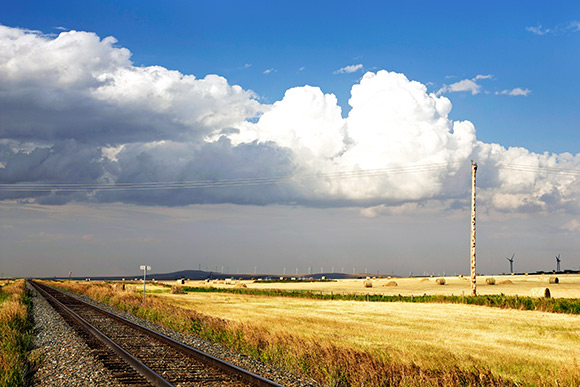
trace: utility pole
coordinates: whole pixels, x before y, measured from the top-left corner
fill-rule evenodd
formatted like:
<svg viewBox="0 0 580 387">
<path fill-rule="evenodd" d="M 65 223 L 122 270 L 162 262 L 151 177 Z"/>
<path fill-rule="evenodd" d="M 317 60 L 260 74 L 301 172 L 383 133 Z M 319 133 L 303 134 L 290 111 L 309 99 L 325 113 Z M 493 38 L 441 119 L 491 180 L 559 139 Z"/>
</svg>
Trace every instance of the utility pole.
<svg viewBox="0 0 580 387">
<path fill-rule="evenodd" d="M 472 183 L 471 218 L 471 283 L 472 295 L 475 296 L 477 295 L 476 288 L 476 177 L 477 163 L 471 161 L 472 171 Z"/>
</svg>

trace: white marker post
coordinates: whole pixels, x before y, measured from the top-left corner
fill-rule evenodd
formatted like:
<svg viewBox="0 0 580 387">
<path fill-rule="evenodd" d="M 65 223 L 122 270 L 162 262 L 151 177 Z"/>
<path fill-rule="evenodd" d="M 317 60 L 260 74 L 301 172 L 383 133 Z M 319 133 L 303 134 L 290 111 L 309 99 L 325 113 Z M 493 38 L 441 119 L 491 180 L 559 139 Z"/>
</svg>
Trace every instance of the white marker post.
<svg viewBox="0 0 580 387">
<path fill-rule="evenodd" d="M 143 280 L 144 284 L 143 289 L 143 304 L 145 300 L 145 294 L 146 278 L 146 274 L 149 269 L 150 272 L 151 268 L 150 266 L 142 265 L 141 264 L 140 269 L 144 271 L 144 275 Z"/>
</svg>

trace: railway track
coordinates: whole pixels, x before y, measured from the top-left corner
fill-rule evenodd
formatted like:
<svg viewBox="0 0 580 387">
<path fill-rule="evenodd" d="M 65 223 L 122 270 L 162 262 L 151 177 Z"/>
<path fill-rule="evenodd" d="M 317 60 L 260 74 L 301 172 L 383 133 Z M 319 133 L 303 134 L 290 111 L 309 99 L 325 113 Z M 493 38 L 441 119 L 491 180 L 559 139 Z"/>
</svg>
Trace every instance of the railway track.
<svg viewBox="0 0 580 387">
<path fill-rule="evenodd" d="M 93 350 L 100 361 L 123 385 L 136 387 L 147 386 L 157 386 L 161 387 L 178 386 L 273 386 L 282 387 L 281 385 L 215 357 L 93 305 L 89 304 L 49 286 L 33 281 L 28 282 L 50 303 L 65 320 Z"/>
</svg>

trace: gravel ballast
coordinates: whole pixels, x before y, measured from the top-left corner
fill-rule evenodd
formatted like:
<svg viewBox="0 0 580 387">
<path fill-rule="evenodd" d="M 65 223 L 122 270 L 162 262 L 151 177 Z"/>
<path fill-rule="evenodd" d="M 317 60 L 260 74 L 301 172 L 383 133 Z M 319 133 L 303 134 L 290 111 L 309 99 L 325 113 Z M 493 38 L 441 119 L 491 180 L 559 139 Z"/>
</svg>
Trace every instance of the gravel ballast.
<svg viewBox="0 0 580 387">
<path fill-rule="evenodd" d="M 37 347 L 45 347 L 46 356 L 35 380 L 41 381 L 35 386 L 98 386 L 103 385 L 120 386 L 117 381 L 112 382 L 109 371 L 103 368 L 90 354 L 90 350 L 51 307 L 47 302 L 34 291 L 33 304 L 33 313 L 37 327 Z M 315 387 L 319 385 L 285 371 L 274 368 L 250 357 L 240 354 L 216 344 L 211 343 L 192 335 L 184 335 L 95 301 L 85 296 L 81 296 L 67 292 L 66 293 L 156 331 L 205 352 L 285 386 L 294 387 Z M 62 378 L 72 375 L 76 381 L 69 384 L 62 384 Z M 87 362 L 87 367 L 94 367 L 93 371 L 86 372 L 78 370 L 85 367 L 83 362 Z M 63 343 L 60 336 L 70 339 L 74 344 Z M 47 384 L 44 379 L 47 375 L 52 384 Z M 100 373 L 95 372 L 97 366 L 100 366 Z M 97 377 L 105 379 L 96 382 Z M 36 320 L 37 313 L 41 320 Z M 83 359 L 72 359 L 78 357 Z"/>
<path fill-rule="evenodd" d="M 32 296 L 32 315 L 35 326 L 34 349 L 42 352 L 42 363 L 32 377 L 32 386 L 53 387 L 62 386 L 73 387 L 96 386 L 122 386 L 100 362 L 93 356 L 92 351 L 37 291 L 27 284 Z"/>
</svg>

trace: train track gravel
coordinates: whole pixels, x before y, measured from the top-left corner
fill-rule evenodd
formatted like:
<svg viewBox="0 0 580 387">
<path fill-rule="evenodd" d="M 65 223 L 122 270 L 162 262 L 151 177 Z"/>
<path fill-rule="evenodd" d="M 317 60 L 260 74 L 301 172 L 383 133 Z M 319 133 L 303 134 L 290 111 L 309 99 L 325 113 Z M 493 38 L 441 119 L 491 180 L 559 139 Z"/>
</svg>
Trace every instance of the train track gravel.
<svg viewBox="0 0 580 387">
<path fill-rule="evenodd" d="M 41 351 L 43 360 L 39 368 L 34 374 L 31 381 L 32 386 L 45 387 L 88 387 L 105 386 L 118 387 L 122 386 L 96 358 L 93 352 L 62 318 L 35 289 L 27 285 L 31 291 L 32 299 L 32 315 L 35 326 L 34 346 L 36 350 Z"/>
</svg>

